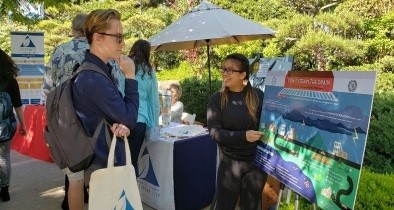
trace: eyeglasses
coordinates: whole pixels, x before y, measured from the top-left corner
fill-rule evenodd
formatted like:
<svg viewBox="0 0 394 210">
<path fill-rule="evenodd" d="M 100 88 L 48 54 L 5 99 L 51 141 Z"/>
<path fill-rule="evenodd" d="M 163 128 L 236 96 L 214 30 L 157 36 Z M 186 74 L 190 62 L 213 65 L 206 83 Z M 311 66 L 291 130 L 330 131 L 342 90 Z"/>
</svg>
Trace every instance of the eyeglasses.
<svg viewBox="0 0 394 210">
<path fill-rule="evenodd" d="M 115 34 L 101 33 L 97 33 L 99 34 L 109 36 L 115 37 L 117 42 L 120 44 L 124 39 L 124 35 L 122 34 Z"/>
<path fill-rule="evenodd" d="M 222 74 L 227 73 L 225 74 L 231 75 L 235 72 L 241 73 L 245 71 L 239 70 L 238 70 L 231 68 L 221 67 L 221 70 L 220 70 Z"/>
</svg>

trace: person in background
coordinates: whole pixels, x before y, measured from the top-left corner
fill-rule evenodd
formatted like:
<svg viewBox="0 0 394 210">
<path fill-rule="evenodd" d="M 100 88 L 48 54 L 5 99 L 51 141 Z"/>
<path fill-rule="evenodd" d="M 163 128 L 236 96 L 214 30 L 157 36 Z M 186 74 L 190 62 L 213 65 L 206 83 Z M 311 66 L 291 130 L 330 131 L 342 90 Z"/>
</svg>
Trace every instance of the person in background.
<svg viewBox="0 0 394 210">
<path fill-rule="evenodd" d="M 170 111 L 171 117 L 171 121 L 177 123 L 182 123 L 182 121 L 181 119 L 184 108 L 184 106 L 182 102 L 180 101 L 179 100 L 182 94 L 182 90 L 181 86 L 175 83 L 171 83 L 168 89 L 170 92 L 171 90 L 171 113 Z"/>
<path fill-rule="evenodd" d="M 44 97 L 41 103 L 45 103 L 47 94 L 51 91 L 57 86 L 65 81 L 70 78 L 76 69 L 83 61 L 86 50 L 90 48 L 84 35 L 83 27 L 85 19 L 88 14 L 82 13 L 78 13 L 73 19 L 71 29 L 73 38 L 69 41 L 62 44 L 55 48 L 48 63 L 47 63 L 44 74 L 43 87 Z"/>
<path fill-rule="evenodd" d="M 137 125 L 132 129 L 132 133 L 128 140 L 130 147 L 133 167 L 137 168 L 138 157 L 141 147 L 146 135 L 147 130 L 159 126 L 159 120 L 160 108 L 159 99 L 158 84 L 155 70 L 152 67 L 150 60 L 150 50 L 151 46 L 148 41 L 140 39 L 135 42 L 131 48 L 128 56 L 134 61 L 136 68 L 136 76 L 135 78 L 138 82 L 139 103 Z"/>
<path fill-rule="evenodd" d="M 86 18 L 84 26 L 84 31 L 90 47 L 86 52 L 84 61 L 81 65 L 85 62 L 89 62 L 93 64 L 107 75 L 107 77 L 93 70 L 86 70 L 78 74 L 72 86 L 73 102 L 76 112 L 88 136 L 92 136 L 97 126 L 103 117 L 111 126 L 111 130 L 116 137 L 121 137 L 130 135 L 130 130 L 135 127 L 137 119 L 139 103 L 138 83 L 135 79 L 135 67 L 133 61 L 129 57 L 121 55 L 124 45 L 125 45 L 120 13 L 116 10 L 112 9 L 99 9 L 91 12 Z M 83 208 L 83 186 L 85 173 L 82 171 L 74 173 L 66 168 L 65 171 L 70 181 L 68 193 L 68 198 L 70 209 L 75 209 L 79 210 Z M 105 136 L 105 128 L 102 128 L 100 135 L 98 137 L 95 147 L 95 157 L 92 166 L 85 172 L 88 176 L 92 170 L 106 167 L 109 153 L 109 149 Z M 121 70 L 125 76 L 125 93 L 124 98 L 115 85 L 113 76 L 111 75 L 112 67 L 109 63 L 110 59 L 115 59 L 119 65 Z M 125 156 L 125 152 L 123 139 L 118 139 L 116 146 L 115 153 L 117 162 L 116 165 L 124 165 L 126 161 Z"/>
<path fill-rule="evenodd" d="M 0 48 L 0 92 L 6 92 L 10 96 L 12 105 L 14 108 L 18 119 L 20 124 L 19 134 L 24 135 L 26 134 L 26 127 L 24 118 L 21 98 L 19 86 L 16 79 L 19 70 L 14 62 L 9 55 L 8 55 Z M 5 141 L 0 142 L 0 186 L 1 190 L 0 193 L 0 197 L 3 202 L 6 202 L 10 200 L 9 188 L 10 184 L 11 168 L 10 152 L 11 144 L 12 137 Z"/>
<path fill-rule="evenodd" d="M 207 125 L 211 138 L 217 141 L 219 146 L 219 164 L 217 174 L 217 209 L 221 210 L 234 209 L 239 198 L 240 209 L 245 209 L 252 210 L 257 209 L 258 203 L 261 198 L 262 190 L 267 178 L 267 174 L 261 170 L 254 164 L 253 159 L 259 139 L 265 134 L 257 130 L 261 113 L 263 94 L 261 90 L 252 87 L 249 81 L 249 63 L 247 58 L 241 54 L 235 53 L 227 56 L 222 65 L 221 70 L 224 86 L 222 90 L 214 93 L 210 98 L 207 110 Z"/>
</svg>

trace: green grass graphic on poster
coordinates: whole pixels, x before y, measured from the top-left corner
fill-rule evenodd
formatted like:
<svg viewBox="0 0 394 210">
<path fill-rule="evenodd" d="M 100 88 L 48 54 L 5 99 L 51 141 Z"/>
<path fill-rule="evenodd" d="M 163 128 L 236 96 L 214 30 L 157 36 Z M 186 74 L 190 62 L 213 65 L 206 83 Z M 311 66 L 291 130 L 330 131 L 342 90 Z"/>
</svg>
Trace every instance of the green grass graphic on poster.
<svg viewBox="0 0 394 210">
<path fill-rule="evenodd" d="M 324 209 L 353 209 L 355 202 L 357 190 L 365 148 L 371 112 L 376 72 L 269 72 L 266 79 L 265 93 L 260 124 L 260 128 L 265 134 L 258 146 L 255 160 L 258 167 L 270 174 L 299 194 Z"/>
</svg>

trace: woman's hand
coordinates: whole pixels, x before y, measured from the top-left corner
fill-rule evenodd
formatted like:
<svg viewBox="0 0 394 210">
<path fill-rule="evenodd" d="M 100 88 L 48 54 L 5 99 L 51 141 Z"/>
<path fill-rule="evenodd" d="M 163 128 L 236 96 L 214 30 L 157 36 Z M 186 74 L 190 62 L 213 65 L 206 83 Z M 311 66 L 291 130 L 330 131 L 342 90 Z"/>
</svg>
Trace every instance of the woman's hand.
<svg viewBox="0 0 394 210">
<path fill-rule="evenodd" d="M 259 140 L 264 134 L 264 132 L 260 131 L 249 130 L 247 131 L 246 132 L 246 138 L 248 142 L 255 142 Z"/>
<path fill-rule="evenodd" d="M 122 124 L 115 123 L 110 127 L 112 128 L 110 128 L 113 133 L 118 137 L 124 137 L 125 135 L 128 136 L 130 135 L 130 129 L 126 127 L 126 126 Z"/>
</svg>

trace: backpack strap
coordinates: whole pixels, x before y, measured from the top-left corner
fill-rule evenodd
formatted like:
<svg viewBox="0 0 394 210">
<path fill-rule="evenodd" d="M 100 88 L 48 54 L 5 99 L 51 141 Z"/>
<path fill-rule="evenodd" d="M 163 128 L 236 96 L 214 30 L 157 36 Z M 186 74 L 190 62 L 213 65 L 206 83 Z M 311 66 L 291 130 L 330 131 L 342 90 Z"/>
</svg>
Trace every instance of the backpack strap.
<svg viewBox="0 0 394 210">
<path fill-rule="evenodd" d="M 94 139 L 97 139 L 100 132 L 105 121 L 105 120 L 103 117 L 97 126 L 93 136 Z"/>
<path fill-rule="evenodd" d="M 93 136 L 94 139 L 97 139 L 100 132 L 103 126 L 105 126 L 105 135 L 107 144 L 110 148 L 111 142 L 111 140 L 107 125 L 110 126 L 108 122 L 106 121 L 104 117 L 100 120 L 100 121 L 96 128 L 96 129 Z"/>
<path fill-rule="evenodd" d="M 99 73 L 105 77 L 116 87 L 116 86 L 106 73 L 100 68 L 95 64 L 91 62 L 85 61 L 79 66 L 76 65 L 77 67 L 74 74 L 73 73 L 72 79 L 74 79 L 77 75 L 83 71 L 89 70 L 94 71 Z"/>
</svg>

